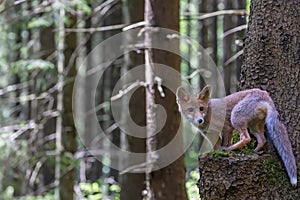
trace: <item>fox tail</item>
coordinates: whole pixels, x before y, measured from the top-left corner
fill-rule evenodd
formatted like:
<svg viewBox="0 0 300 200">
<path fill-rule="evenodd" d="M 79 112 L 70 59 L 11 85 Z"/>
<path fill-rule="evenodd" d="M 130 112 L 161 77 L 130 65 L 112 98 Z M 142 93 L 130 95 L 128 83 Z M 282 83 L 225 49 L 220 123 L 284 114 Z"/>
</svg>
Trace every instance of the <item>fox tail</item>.
<svg viewBox="0 0 300 200">
<path fill-rule="evenodd" d="M 271 140 L 277 151 L 286 169 L 288 175 L 290 179 L 290 183 L 294 186 L 298 185 L 297 184 L 297 169 L 294 154 L 293 156 L 292 148 L 288 135 L 285 125 L 280 121 L 278 117 L 278 113 L 275 108 L 270 108 L 272 109 L 268 109 L 268 111 L 266 119 L 266 125 L 268 134 L 268 138 L 271 139 Z"/>
</svg>

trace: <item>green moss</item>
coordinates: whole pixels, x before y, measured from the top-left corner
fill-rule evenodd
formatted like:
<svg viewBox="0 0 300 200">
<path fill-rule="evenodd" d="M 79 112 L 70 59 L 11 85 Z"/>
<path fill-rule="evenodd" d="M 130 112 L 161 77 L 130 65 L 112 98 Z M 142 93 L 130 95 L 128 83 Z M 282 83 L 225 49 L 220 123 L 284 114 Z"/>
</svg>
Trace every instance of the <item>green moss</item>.
<svg viewBox="0 0 300 200">
<path fill-rule="evenodd" d="M 229 152 L 227 151 L 218 150 L 214 150 L 212 151 L 208 154 L 215 158 L 229 157 L 227 156 L 229 156 Z"/>
<path fill-rule="evenodd" d="M 267 175 L 267 179 L 269 180 L 271 184 L 275 185 L 282 184 L 289 184 L 288 179 L 286 173 L 279 160 L 275 158 L 271 157 L 270 158 L 265 160 L 264 163 L 264 167 Z"/>
<path fill-rule="evenodd" d="M 257 144 L 257 142 L 255 138 L 252 138 L 251 142 L 246 145 L 246 146 L 241 149 L 239 149 L 232 152 L 237 155 L 244 154 L 249 154 L 253 153 L 255 148 Z M 240 136 L 238 132 L 237 131 L 233 131 L 232 140 L 231 139 L 231 144 L 234 144 L 238 142 L 239 140 L 240 142 Z"/>
</svg>

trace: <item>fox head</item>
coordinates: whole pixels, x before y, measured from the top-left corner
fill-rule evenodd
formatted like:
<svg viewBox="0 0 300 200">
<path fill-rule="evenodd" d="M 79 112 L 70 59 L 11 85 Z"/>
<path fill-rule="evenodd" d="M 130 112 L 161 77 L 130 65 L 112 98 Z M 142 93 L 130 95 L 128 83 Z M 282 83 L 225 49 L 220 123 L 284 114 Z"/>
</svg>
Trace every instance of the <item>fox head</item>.
<svg viewBox="0 0 300 200">
<path fill-rule="evenodd" d="M 211 91 L 210 86 L 207 86 L 203 88 L 201 92 L 195 95 L 190 95 L 184 88 L 180 87 L 177 90 L 176 94 L 178 107 L 179 107 L 179 112 L 183 115 L 189 120 L 193 122 L 194 124 L 198 126 L 202 125 L 205 121 L 205 117 L 207 113 L 208 103 L 210 97 Z"/>
</svg>

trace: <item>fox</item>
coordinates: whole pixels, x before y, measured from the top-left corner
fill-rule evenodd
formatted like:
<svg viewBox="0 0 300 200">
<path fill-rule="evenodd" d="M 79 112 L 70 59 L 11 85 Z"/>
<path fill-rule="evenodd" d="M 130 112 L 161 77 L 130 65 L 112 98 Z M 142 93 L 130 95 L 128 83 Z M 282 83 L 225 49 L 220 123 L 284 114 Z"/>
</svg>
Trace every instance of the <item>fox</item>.
<svg viewBox="0 0 300 200">
<path fill-rule="evenodd" d="M 217 125 L 221 122 L 223 122 L 221 136 L 213 149 L 226 150 L 236 150 L 241 148 L 251 141 L 251 138 L 249 132 L 253 134 L 257 140 L 257 145 L 254 151 L 257 152 L 263 148 L 267 141 L 265 135 L 265 126 L 268 138 L 275 147 L 285 167 L 292 186 L 297 187 L 297 168 L 295 158 L 292 150 L 292 146 L 288 136 L 287 130 L 284 124 L 279 119 L 279 114 L 272 99 L 269 95 L 268 92 L 257 88 L 241 91 L 231 94 L 223 98 L 211 98 L 211 86 L 207 85 L 202 89 L 200 93 L 190 95 L 183 87 L 179 87 L 176 92 L 176 98 L 179 112 L 190 121 L 199 129 L 205 132 L 211 123 Z M 217 113 L 223 101 L 225 104 L 224 113 L 225 119 L 222 120 L 215 117 L 212 118 L 212 110 Z M 240 140 L 234 144 L 231 145 L 232 133 L 235 129 L 240 135 Z"/>
</svg>

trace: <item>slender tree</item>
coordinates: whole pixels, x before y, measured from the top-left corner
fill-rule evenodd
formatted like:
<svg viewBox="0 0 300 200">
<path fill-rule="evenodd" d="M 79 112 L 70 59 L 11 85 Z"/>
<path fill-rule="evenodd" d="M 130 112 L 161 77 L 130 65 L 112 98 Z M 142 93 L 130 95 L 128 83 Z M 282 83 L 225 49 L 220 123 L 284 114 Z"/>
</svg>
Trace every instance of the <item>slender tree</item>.
<svg viewBox="0 0 300 200">
<path fill-rule="evenodd" d="M 141 173 L 127 173 L 120 176 L 121 188 L 121 199 L 141 199 L 142 192 L 145 188 L 145 174 Z M 140 126 L 145 126 L 146 122 L 145 112 L 145 92 L 144 88 L 138 88 L 134 93 L 130 100 L 129 108 L 131 116 L 136 124 Z M 143 21 L 144 13 L 144 1 L 138 0 L 125 0 L 123 6 L 123 15 L 124 23 L 128 24 L 132 24 Z M 121 141 L 121 146 L 131 152 L 145 152 L 146 146 L 145 139 L 139 138 L 134 137 L 126 134 L 125 139 L 127 141 Z M 123 73 L 137 66 L 144 64 L 144 55 L 138 53 L 133 51 L 124 56 L 124 62 Z M 126 160 L 123 161 L 126 162 Z"/>
<path fill-rule="evenodd" d="M 229 35 L 223 38 L 223 71 L 224 81 L 226 93 L 227 95 L 231 93 L 231 82 L 232 77 L 233 65 L 232 63 L 227 63 L 228 60 L 232 57 L 233 53 L 232 45 L 233 43 L 233 38 L 232 34 Z M 233 16 L 231 15 L 225 15 L 223 19 L 223 31 L 225 32 L 233 28 Z M 230 0 L 225 0 L 224 2 L 224 6 L 226 10 L 228 10 L 232 9 L 232 1 Z"/>
<path fill-rule="evenodd" d="M 185 188 L 185 174 L 183 157 L 181 157 L 170 165 L 157 171 L 151 172 L 150 182 L 153 193 L 152 199 L 187 199 Z M 179 31 L 179 1 L 177 0 L 167 1 L 151 0 L 146 0 L 145 14 L 146 28 L 161 27 Z M 175 100 L 175 95 L 169 90 L 165 88 L 165 97 L 163 98 L 158 94 L 155 95 L 155 103 L 161 104 L 167 110 L 167 117 L 166 124 L 158 135 L 154 138 L 155 148 L 158 149 L 168 144 L 177 133 L 175 124 L 179 124 L 179 113 L 176 112 L 177 108 Z M 152 50 L 150 57 L 150 61 L 154 63 L 160 63 L 169 66 L 178 71 L 180 71 L 180 58 L 177 56 L 161 50 Z M 182 144 L 178 144 L 178 148 L 182 148 Z"/>
<path fill-rule="evenodd" d="M 76 63 L 72 56 L 76 49 L 77 41 L 76 33 L 74 32 L 67 34 L 65 32 L 65 27 L 64 22 L 59 22 L 58 43 L 57 49 L 58 53 L 58 60 L 57 64 L 58 74 L 58 81 L 57 85 L 58 89 L 57 104 L 57 110 L 59 113 L 56 123 L 56 153 L 55 182 L 58 183 L 58 189 L 57 198 L 62 200 L 73 199 L 75 179 L 75 168 L 74 155 L 77 149 L 76 132 L 72 111 L 72 97 L 74 81 L 76 74 Z M 66 15 L 64 6 L 59 11 L 59 20 L 63 21 Z M 76 17 L 70 15 L 71 27 L 76 25 Z"/>
</svg>

